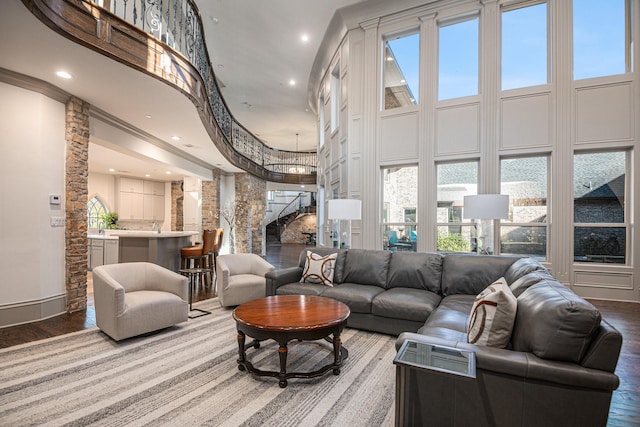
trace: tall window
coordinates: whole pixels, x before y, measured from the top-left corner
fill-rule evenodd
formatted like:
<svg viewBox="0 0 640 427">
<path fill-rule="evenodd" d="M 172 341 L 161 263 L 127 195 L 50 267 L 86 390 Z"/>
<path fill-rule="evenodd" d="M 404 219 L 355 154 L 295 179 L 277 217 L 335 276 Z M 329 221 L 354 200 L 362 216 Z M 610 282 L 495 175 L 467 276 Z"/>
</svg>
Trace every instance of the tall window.
<svg viewBox="0 0 640 427">
<path fill-rule="evenodd" d="M 417 166 L 407 166 L 403 167 L 392 167 L 383 169 L 383 248 L 393 251 L 416 251 L 417 241 L 417 200 L 418 190 L 417 186 L 418 170 Z"/>
<path fill-rule="evenodd" d="M 509 219 L 501 221 L 500 230 L 500 253 L 504 255 L 518 255 L 531 257 L 541 260 L 547 260 L 547 227 L 548 157 L 538 157 L 501 159 L 501 194 L 509 194 Z"/>
<path fill-rule="evenodd" d="M 541 3 L 524 7 L 504 9 L 502 13 L 502 82 L 501 86 L 503 90 L 540 85 L 548 83 L 547 58 L 547 3 Z"/>
<path fill-rule="evenodd" d="M 476 250 L 476 241 L 475 224 L 462 222 L 463 204 L 464 196 L 477 194 L 478 170 L 478 162 L 473 162 L 438 164 L 437 169 L 437 250 L 444 252 L 468 252 Z"/>
<path fill-rule="evenodd" d="M 627 12 L 630 8 L 626 0 L 573 0 L 573 20 L 574 80 L 626 73 L 628 69 L 627 63 L 630 62 L 627 57 L 629 53 L 630 27 Z"/>
<path fill-rule="evenodd" d="M 88 229 L 97 229 L 101 227 L 105 227 L 105 224 L 103 223 L 102 216 L 108 212 L 104 204 L 96 197 L 92 197 L 87 203 L 87 211 Z"/>
<path fill-rule="evenodd" d="M 383 68 L 384 100 L 384 109 L 390 109 L 418 104 L 419 88 L 419 62 L 420 42 L 418 33 L 401 36 L 386 39 L 385 46 Z"/>
<path fill-rule="evenodd" d="M 574 261 L 579 262 L 606 263 L 626 263 L 628 224 L 628 207 L 626 203 L 626 177 L 629 166 L 629 153 L 624 151 L 574 154 Z"/>
<path fill-rule="evenodd" d="M 331 76 L 331 132 L 333 132 L 337 129 L 339 125 L 340 107 L 341 102 L 340 98 L 341 88 L 340 71 L 340 67 L 339 62 L 332 71 Z"/>
<path fill-rule="evenodd" d="M 438 99 L 442 100 L 467 96 L 478 95 L 479 49 L 479 20 L 477 18 L 440 27 L 439 32 L 439 61 L 438 84 Z"/>
</svg>

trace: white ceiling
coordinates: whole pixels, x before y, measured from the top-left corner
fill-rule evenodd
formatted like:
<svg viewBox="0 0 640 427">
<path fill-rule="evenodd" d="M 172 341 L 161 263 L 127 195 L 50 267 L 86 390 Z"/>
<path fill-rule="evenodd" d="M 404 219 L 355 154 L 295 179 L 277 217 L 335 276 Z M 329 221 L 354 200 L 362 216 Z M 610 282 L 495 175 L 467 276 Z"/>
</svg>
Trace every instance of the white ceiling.
<svg viewBox="0 0 640 427">
<path fill-rule="evenodd" d="M 315 115 L 308 106 L 308 84 L 313 63 L 329 23 L 336 10 L 364 0 L 293 1 L 289 0 L 196 0 L 202 17 L 206 39 L 216 74 L 224 85 L 222 92 L 234 116 L 248 129 L 274 148 L 294 150 L 299 133 L 299 150 L 316 149 L 317 128 Z M 0 67 L 31 76 L 50 83 L 88 102 L 101 110 L 126 122 L 164 144 L 168 144 L 198 159 L 199 165 L 211 165 L 228 172 L 239 172 L 215 148 L 208 136 L 193 105 L 186 97 L 164 83 L 72 42 L 52 31 L 33 16 L 19 0 L 1 0 L 0 5 Z M 90 172 L 111 173 L 141 177 L 151 173 L 151 179 L 171 180 L 184 175 L 202 175 L 202 168 L 177 167 L 170 157 L 157 154 L 152 146 L 139 149 L 137 154 L 127 148 L 141 142 L 137 140 L 127 144 L 112 135 L 98 134 L 92 129 L 89 165 Z M 54 73 L 62 68 L 74 76 L 69 81 L 58 78 Z M 301 34 L 307 34 L 310 40 L 305 43 L 300 40 Z M 180 135 L 180 141 L 171 140 L 172 135 Z M 297 82 L 294 86 L 288 85 L 291 78 Z"/>
</svg>

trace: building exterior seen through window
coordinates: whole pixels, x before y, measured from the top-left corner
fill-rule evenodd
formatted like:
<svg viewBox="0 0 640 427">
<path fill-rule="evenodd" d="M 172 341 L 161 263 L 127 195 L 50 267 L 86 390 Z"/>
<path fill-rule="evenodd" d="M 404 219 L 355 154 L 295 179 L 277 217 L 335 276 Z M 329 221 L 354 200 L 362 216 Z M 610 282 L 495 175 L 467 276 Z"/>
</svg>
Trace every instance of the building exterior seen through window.
<svg viewBox="0 0 640 427">
<path fill-rule="evenodd" d="M 413 34 L 387 39 L 385 45 L 383 64 L 384 104 L 383 109 L 387 110 L 395 108 L 418 104 L 419 88 L 419 73 L 420 41 L 418 32 Z"/>
<path fill-rule="evenodd" d="M 417 166 L 385 167 L 382 172 L 383 176 L 383 249 L 394 251 L 417 251 L 417 224 L 418 172 Z"/>
<path fill-rule="evenodd" d="M 468 222 L 463 222 L 463 204 L 464 196 L 477 194 L 478 170 L 478 164 L 475 160 L 471 162 L 437 164 L 437 251 L 442 252 L 475 252 L 477 243 L 475 224 Z"/>
<path fill-rule="evenodd" d="M 625 151 L 614 151 L 614 152 L 580 153 L 574 155 L 574 262 L 627 264 L 628 221 L 628 207 L 625 202 L 627 190 L 626 179 L 629 160 L 629 153 Z"/>
<path fill-rule="evenodd" d="M 548 166 L 548 157 L 537 157 L 511 158 L 501 160 L 501 194 L 509 194 L 509 218 L 500 222 L 500 254 L 505 255 L 513 255 L 530 257 L 543 261 L 547 259 L 547 224 Z"/>
</svg>

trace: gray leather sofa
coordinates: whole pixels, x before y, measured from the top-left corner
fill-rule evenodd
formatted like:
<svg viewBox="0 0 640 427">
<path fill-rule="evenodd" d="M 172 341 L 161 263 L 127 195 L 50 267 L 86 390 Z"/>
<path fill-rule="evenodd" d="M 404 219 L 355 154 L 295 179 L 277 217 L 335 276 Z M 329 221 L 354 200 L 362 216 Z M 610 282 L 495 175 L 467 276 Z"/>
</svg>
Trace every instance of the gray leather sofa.
<svg viewBox="0 0 640 427">
<path fill-rule="evenodd" d="M 410 385 L 416 409 L 412 417 L 416 425 L 486 426 L 595 426 L 606 425 L 612 392 L 619 386 L 619 379 L 614 373 L 622 343 L 622 335 L 603 319 L 595 307 L 556 280 L 542 265 L 532 259 L 511 257 L 378 251 L 372 250 L 342 250 L 314 248 L 313 251 L 322 255 L 338 252 L 333 287 L 298 282 L 302 276 L 306 250 L 301 254 L 299 266 L 267 274 L 267 295 L 310 294 L 331 297 L 346 303 L 352 311 L 347 326 L 396 335 L 398 349 L 406 339 L 472 351 L 476 353 L 476 379 L 470 379 L 428 370 L 414 370 Z M 517 313 L 509 347 L 504 349 L 468 344 L 466 335 L 469 316 L 476 295 L 500 277 L 504 277 L 517 299 Z"/>
</svg>

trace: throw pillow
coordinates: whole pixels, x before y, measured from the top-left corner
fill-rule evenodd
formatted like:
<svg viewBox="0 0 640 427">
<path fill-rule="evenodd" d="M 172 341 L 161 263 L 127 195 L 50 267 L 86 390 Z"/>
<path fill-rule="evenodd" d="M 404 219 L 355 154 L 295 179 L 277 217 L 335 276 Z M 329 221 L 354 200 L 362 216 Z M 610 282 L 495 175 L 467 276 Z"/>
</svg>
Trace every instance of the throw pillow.
<svg viewBox="0 0 640 427">
<path fill-rule="evenodd" d="M 517 308 L 517 301 L 506 282 L 504 278 L 500 278 L 477 295 L 471 311 L 469 323 L 467 330 L 467 338 L 469 343 L 501 348 L 506 348 L 510 341 L 512 330 L 514 325 Z"/>
<path fill-rule="evenodd" d="M 338 253 L 334 253 L 326 256 L 319 255 L 310 251 L 307 251 L 305 266 L 303 272 L 300 282 L 307 283 L 321 284 L 331 286 L 333 286 L 333 279 L 336 261 Z"/>
</svg>

